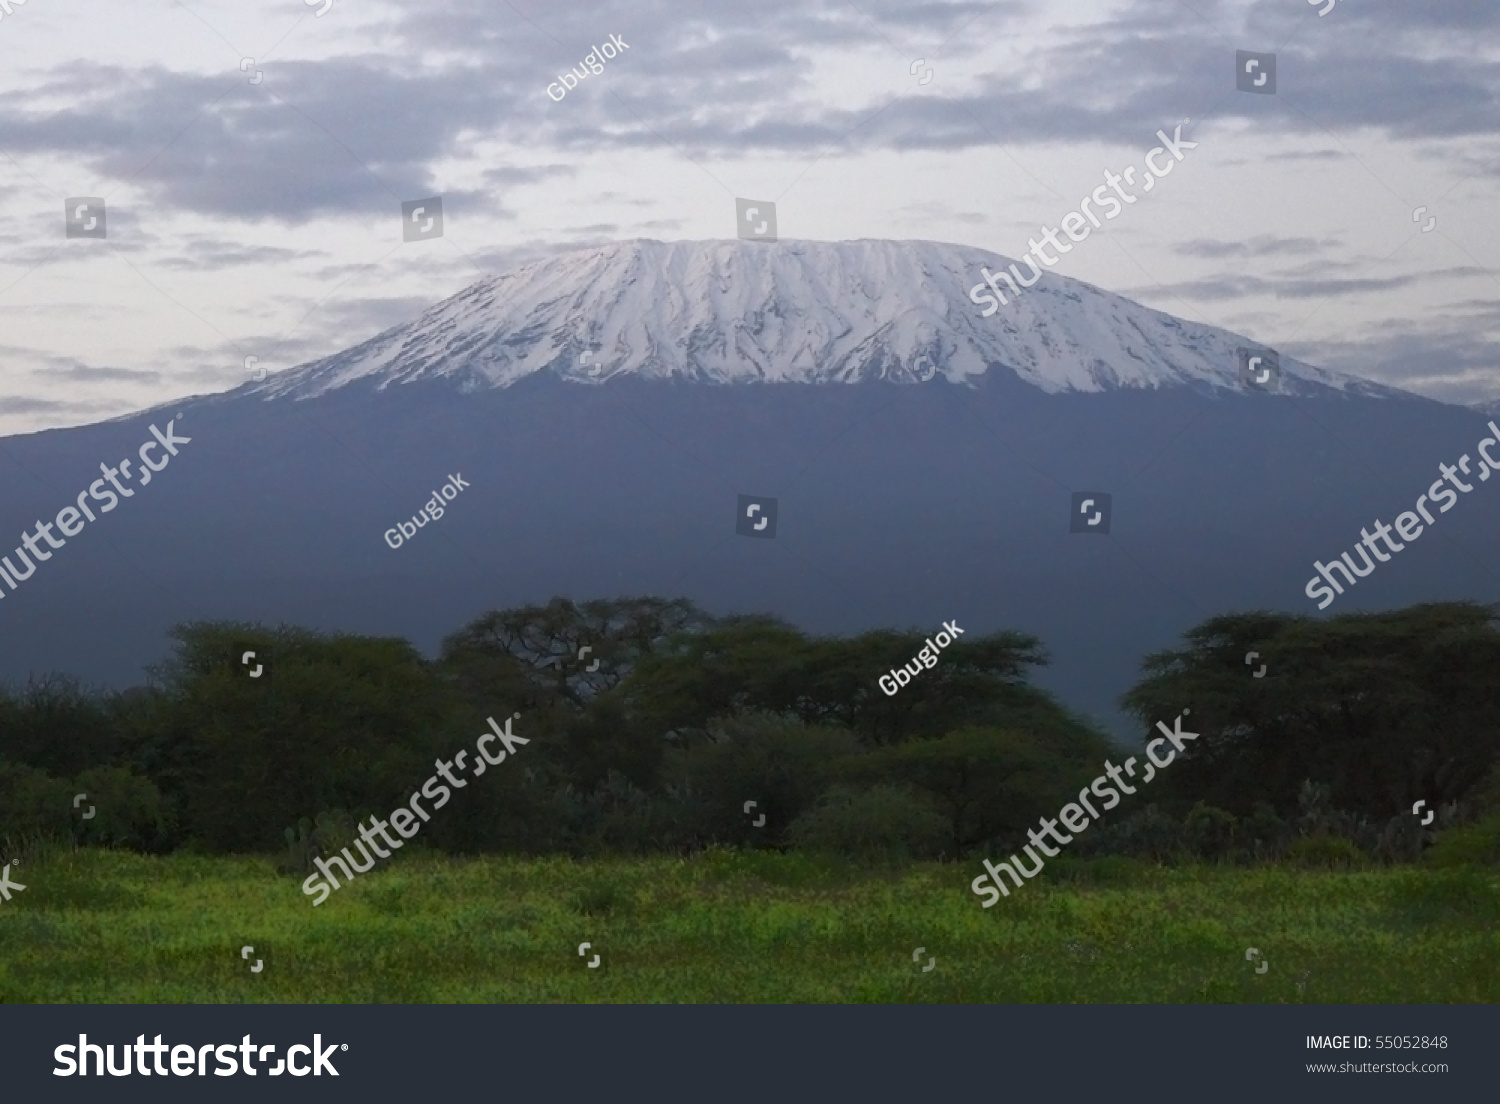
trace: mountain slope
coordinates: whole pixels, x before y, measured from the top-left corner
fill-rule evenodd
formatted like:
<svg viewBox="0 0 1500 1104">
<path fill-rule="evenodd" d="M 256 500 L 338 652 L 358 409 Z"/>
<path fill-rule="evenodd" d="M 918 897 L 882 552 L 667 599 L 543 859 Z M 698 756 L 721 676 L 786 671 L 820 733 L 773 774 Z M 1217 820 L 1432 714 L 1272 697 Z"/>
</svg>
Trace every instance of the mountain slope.
<svg viewBox="0 0 1500 1104">
<path fill-rule="evenodd" d="M 466 388 L 505 387 L 538 371 L 551 370 L 572 381 L 599 382 L 621 375 L 728 383 L 914 381 L 940 375 L 952 382 L 971 381 L 999 362 L 1046 393 L 1196 385 L 1240 391 L 1236 349 L 1256 344 L 1224 330 L 1174 318 L 1075 280 L 1049 274 L 987 319 L 968 296 L 984 268 L 999 271 L 1011 262 L 987 251 L 942 243 L 863 240 L 850 242 L 632 242 L 563 254 L 475 284 L 416 318 L 338 354 L 273 377 L 251 388 L 256 394 L 310 398 L 361 380 L 382 387 L 428 379 L 451 379 Z M 1295 392 L 1305 383 L 1358 394 L 1391 395 L 1393 390 L 1282 357 L 1284 389 Z"/>
</svg>

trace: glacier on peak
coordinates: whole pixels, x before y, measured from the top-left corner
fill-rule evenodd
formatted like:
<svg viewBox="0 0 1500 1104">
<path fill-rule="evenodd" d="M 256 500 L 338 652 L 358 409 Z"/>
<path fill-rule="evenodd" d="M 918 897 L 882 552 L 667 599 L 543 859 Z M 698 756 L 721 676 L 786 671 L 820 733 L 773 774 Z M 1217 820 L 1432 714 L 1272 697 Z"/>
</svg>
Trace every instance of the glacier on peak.
<svg viewBox="0 0 1500 1104">
<path fill-rule="evenodd" d="M 559 254 L 477 282 L 404 323 L 339 353 L 273 375 L 247 388 L 266 397 L 311 398 L 360 381 L 383 388 L 425 379 L 451 379 L 464 389 L 503 388 L 542 370 L 579 383 L 600 383 L 621 375 L 713 383 L 923 381 L 938 375 L 961 384 L 1000 364 L 1046 393 L 1195 386 L 1241 391 L 1236 350 L 1261 345 L 1225 330 L 1177 318 L 1070 278 L 1044 273 L 1037 285 L 986 320 L 968 296 L 984 267 L 1000 270 L 1010 259 L 977 248 L 934 242 L 861 239 L 841 242 L 629 241 Z M 1352 376 L 1319 369 L 1282 355 L 1283 389 L 1296 392 L 1300 381 L 1371 396 L 1402 394 Z"/>
</svg>

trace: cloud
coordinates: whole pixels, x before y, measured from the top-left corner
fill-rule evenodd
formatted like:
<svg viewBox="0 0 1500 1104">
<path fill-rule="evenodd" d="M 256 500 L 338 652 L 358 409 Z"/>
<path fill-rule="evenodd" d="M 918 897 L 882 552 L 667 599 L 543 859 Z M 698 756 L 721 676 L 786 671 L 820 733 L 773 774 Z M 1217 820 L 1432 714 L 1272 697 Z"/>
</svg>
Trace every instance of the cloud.
<svg viewBox="0 0 1500 1104">
<path fill-rule="evenodd" d="M 233 268 L 244 268 L 259 265 L 289 265 L 295 262 L 328 256 L 324 250 L 297 250 L 275 247 L 246 245 L 232 241 L 200 239 L 185 242 L 179 246 L 176 254 L 155 262 L 155 267 L 202 272 Z"/>
<path fill-rule="evenodd" d="M 23 414 L 47 414 L 86 415 L 116 412 L 124 408 L 119 404 L 99 402 L 86 402 L 55 400 L 26 395 L 14 394 L 0 397 L 0 408 L 6 415 Z"/>
<path fill-rule="evenodd" d="M 1344 151 L 1332 150 L 1310 150 L 1306 151 L 1279 151 L 1268 154 L 1265 159 L 1269 161 L 1340 161 L 1353 159 L 1353 155 Z"/>
<path fill-rule="evenodd" d="M 1471 318 L 1448 317 L 1414 324 L 1404 321 L 1375 326 L 1359 335 L 1359 340 L 1304 342 L 1286 350 L 1299 358 L 1336 371 L 1355 371 L 1357 375 L 1414 391 L 1441 401 L 1466 404 L 1500 399 L 1500 342 L 1484 333 Z"/>
<path fill-rule="evenodd" d="M 128 181 L 150 194 L 155 204 L 215 216 L 300 223 L 330 213 L 386 213 L 405 198 L 437 192 L 433 163 L 455 149 L 462 134 L 496 129 L 506 112 L 508 80 L 501 71 L 430 73 L 418 68 L 403 70 L 383 55 L 281 63 L 264 86 L 153 67 L 138 70 L 79 61 L 60 66 L 28 102 L 66 102 L 52 109 L 26 106 L 13 95 L 0 98 L 0 145 L 14 153 L 67 155 L 82 160 L 96 177 L 118 183 Z"/>
<path fill-rule="evenodd" d="M 40 368 L 31 370 L 35 376 L 51 379 L 59 377 L 82 382 L 109 381 L 126 381 L 149 384 L 159 383 L 164 376 L 158 371 L 76 365 L 68 368 Z"/>
<path fill-rule="evenodd" d="M 403 199 L 443 192 L 443 162 L 463 162 L 476 139 L 551 151 L 676 148 L 691 156 L 808 155 L 833 150 L 935 150 L 1064 140 L 1136 144 L 1170 121 L 1209 112 L 1279 132 L 1289 144 L 1315 137 L 1318 151 L 1282 150 L 1275 158 L 1329 158 L 1325 131 L 1361 127 L 1415 141 L 1493 133 L 1500 108 L 1500 75 L 1472 31 L 1483 22 L 1476 6 L 1439 16 L 1415 4 L 1391 20 L 1342 3 L 1340 33 L 1317 33 L 1256 4 L 1241 35 L 1251 44 L 1277 30 L 1279 95 L 1249 96 L 1232 92 L 1232 48 L 1218 27 L 1234 28 L 1222 6 L 1208 19 L 1186 17 L 1183 6 L 1138 0 L 1099 22 L 1035 31 L 1031 10 L 1020 4 L 812 4 L 787 0 L 753 6 L 711 2 L 686 15 L 678 8 L 615 8 L 617 14 L 559 8 L 497 28 L 491 4 L 384 9 L 377 51 L 364 44 L 330 59 L 269 61 L 265 83 L 249 87 L 238 73 L 216 75 L 75 61 L 56 65 L 36 89 L 0 96 L 0 148 L 81 159 L 100 180 L 134 183 L 157 205 L 222 217 L 300 223 L 332 215 L 383 215 Z M 548 103 L 542 90 L 555 70 L 575 63 L 613 24 L 632 49 L 589 78 L 561 106 Z M 867 52 L 892 68 L 889 87 L 852 85 L 831 100 L 817 93 L 849 49 Z M 908 83 L 901 51 L 934 48 L 947 37 L 943 61 L 955 92 Z M 554 160 L 542 166 L 484 167 L 481 178 L 489 189 L 541 182 L 574 170 Z M 1031 30 L 1005 66 L 981 60 L 976 51 L 1016 30 Z"/>
<path fill-rule="evenodd" d="M 1314 299 L 1344 297 L 1412 288 L 1441 278 L 1491 276 L 1486 270 L 1469 265 L 1433 271 L 1376 278 L 1270 278 L 1239 274 L 1227 274 L 1166 284 L 1136 287 L 1118 292 L 1129 297 L 1162 294 L 1203 301 L 1230 300 L 1257 295 L 1269 295 L 1279 299 Z"/>
<path fill-rule="evenodd" d="M 564 164 L 550 164 L 532 167 L 522 166 L 506 166 L 487 168 L 483 174 L 484 183 L 491 187 L 499 187 L 527 185 L 545 182 L 552 179 L 577 176 L 578 167 Z"/>
<path fill-rule="evenodd" d="M 1241 242 L 1206 239 L 1196 239 L 1180 243 L 1173 247 L 1173 251 L 1181 255 L 1215 259 L 1261 257 L 1266 256 L 1319 254 L 1324 250 L 1337 247 L 1343 244 L 1336 239 L 1278 238 L 1268 235 L 1263 235 Z"/>
</svg>

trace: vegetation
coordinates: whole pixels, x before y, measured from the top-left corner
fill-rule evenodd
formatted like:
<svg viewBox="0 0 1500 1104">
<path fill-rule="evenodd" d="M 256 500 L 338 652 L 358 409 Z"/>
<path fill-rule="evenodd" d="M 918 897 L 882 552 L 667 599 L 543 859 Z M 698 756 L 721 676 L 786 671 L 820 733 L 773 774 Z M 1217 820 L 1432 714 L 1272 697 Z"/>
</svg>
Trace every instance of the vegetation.
<svg viewBox="0 0 1500 1104">
<path fill-rule="evenodd" d="M 968 890 L 980 857 L 1010 854 L 1109 760 L 1130 757 L 1026 680 L 1045 657 L 1036 639 L 1009 632 L 961 641 L 892 698 L 874 680 L 921 649 L 922 633 L 877 631 L 846 639 L 810 637 L 770 617 L 711 618 L 685 601 L 647 598 L 492 611 L 449 638 L 435 661 L 400 641 L 215 622 L 177 628 L 175 653 L 142 688 L 97 694 L 55 677 L 0 696 L 0 858 L 25 888 L 0 905 L 0 1001 L 1493 1001 L 1500 997 L 1500 641 L 1491 611 L 1465 602 L 1325 620 L 1253 613 L 1215 618 L 1187 634 L 1184 649 L 1154 655 L 1126 701 L 1147 732 L 1189 709 L 1198 739 L 1158 779 L 1077 839 L 1032 882 L 989 910 Z M 315 862 L 352 842 L 359 822 L 405 803 L 440 759 L 473 744 L 487 717 L 513 714 L 529 745 L 441 808 L 409 846 L 314 909 L 299 887 Z M 263 680 L 246 679 L 238 658 L 251 647 L 267 667 Z M 253 975 L 238 950 L 249 944 L 266 967 Z M 586 941 L 603 959 L 591 970 L 575 952 Z M 1260 975 L 1243 958 L 1251 946 L 1272 966 Z M 1260 679 L 1243 662 L 1250 650 L 1269 668 Z M 911 959 L 918 946 L 938 962 L 930 972 Z"/>
<path fill-rule="evenodd" d="M 317 910 L 266 859 L 67 850 L 23 860 L 27 890 L 0 908 L 0 1002 L 1250 1002 L 1363 1003 L 1493 1002 L 1500 998 L 1500 881 L 1472 870 L 1426 871 L 1406 867 L 1354 872 L 1185 866 L 1167 869 L 1128 859 L 1052 860 L 1045 874 L 993 910 L 981 910 L 955 865 L 863 866 L 800 854 L 709 849 L 687 858 L 405 857 L 347 886 Z M 1270 965 L 1263 975 L 1244 956 L 1250 946 Z"/>
<path fill-rule="evenodd" d="M 846 855 L 953 859 L 1012 851 L 1041 816 L 1052 814 L 1111 758 L 1128 756 L 1026 680 L 1045 655 L 1036 639 L 1009 631 L 964 639 L 893 697 L 874 681 L 924 646 L 921 632 L 874 631 L 851 638 L 816 638 L 768 616 L 712 618 L 685 600 L 643 598 L 491 611 L 449 638 L 435 661 L 403 641 L 204 622 L 175 629 L 176 652 L 141 689 L 93 694 L 57 677 L 0 696 L 0 846 L 39 834 L 154 853 L 282 854 L 281 869 L 294 876 L 348 841 L 356 823 L 407 802 L 440 758 L 472 744 L 486 717 L 521 712 L 517 730 L 532 742 L 504 767 L 462 791 L 423 829 L 422 844 L 450 854 L 689 855 L 712 845 Z M 1199 737 L 1160 778 L 1073 845 L 1074 856 L 1125 855 L 1159 862 L 1288 863 L 1330 867 L 1413 862 L 1447 828 L 1459 833 L 1439 851 L 1450 862 L 1493 863 L 1500 806 L 1500 636 L 1490 609 L 1465 602 L 1324 620 L 1264 613 L 1217 616 L 1187 634 L 1185 648 L 1147 657 L 1144 679 L 1124 699 L 1146 731 L 1188 709 Z M 251 647 L 269 668 L 263 680 L 246 679 L 238 658 Z M 1243 659 L 1253 650 L 1269 672 L 1255 679 Z M 1418 799 L 1434 814 L 1426 827 L 1409 810 Z M 72 801 L 80 792 L 97 813 L 86 821 Z"/>
</svg>

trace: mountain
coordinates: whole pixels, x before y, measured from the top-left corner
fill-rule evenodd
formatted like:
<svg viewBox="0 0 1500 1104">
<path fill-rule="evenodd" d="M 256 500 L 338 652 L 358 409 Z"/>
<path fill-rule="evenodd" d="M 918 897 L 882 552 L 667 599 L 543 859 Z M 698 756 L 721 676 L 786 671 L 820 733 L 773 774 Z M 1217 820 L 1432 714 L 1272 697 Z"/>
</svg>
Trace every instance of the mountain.
<svg viewBox="0 0 1500 1104">
<path fill-rule="evenodd" d="M 165 652 L 171 623 L 207 616 L 406 636 L 427 649 L 483 610 L 564 596 L 686 595 L 714 611 L 772 611 L 814 632 L 848 632 L 879 625 L 1022 629 L 1039 635 L 1055 657 L 1040 679 L 1072 706 L 1124 731 L 1114 705 L 1148 651 L 1173 645 L 1183 629 L 1219 611 L 1262 607 L 1314 612 L 1304 589 L 1317 561 L 1339 556 L 1378 517 L 1389 523 L 1485 433 L 1480 415 L 1284 358 L 1275 394 L 1242 386 L 1238 350 L 1262 346 L 1049 273 L 987 319 L 967 295 L 982 276 L 1010 262 L 986 251 L 928 242 L 645 243 L 567 253 L 482 282 L 349 350 L 230 391 L 87 427 L 0 439 L 0 533 L 21 533 L 69 506 L 100 472 L 152 439 L 151 425 L 191 438 L 152 483 L 77 535 L 0 602 L 0 678 L 61 669 L 95 682 L 130 683 Z M 1335 602 L 1328 613 L 1448 598 L 1500 599 L 1500 581 L 1484 552 L 1500 539 L 1500 512 L 1487 482 L 1436 523 L 1437 538 L 1415 543 Z M 468 486 L 398 549 L 382 535 L 414 516 L 451 475 Z M 1112 495 L 1109 531 L 1070 532 L 1076 491 Z M 743 494 L 774 499 L 774 538 L 738 534 Z"/>
<path fill-rule="evenodd" d="M 251 391 L 270 397 L 314 398 L 359 381 L 383 388 L 423 380 L 450 380 L 465 391 L 508 386 L 543 370 L 572 382 L 602 383 L 619 376 L 715 383 L 800 383 L 915 382 L 936 374 L 953 383 L 970 383 L 999 362 L 1045 393 L 1191 385 L 1240 391 L 1236 349 L 1253 343 L 1221 329 L 1175 319 L 1077 281 L 1048 275 L 993 318 L 984 318 L 968 294 L 983 269 L 1002 270 L 1010 261 L 981 250 L 937 243 L 863 240 L 843 243 L 633 242 L 564 254 L 475 284 L 416 318 L 343 352 L 268 380 Z M 1391 389 L 1287 359 L 1281 367 L 1293 388 L 1303 382 L 1365 395 L 1393 395 Z"/>
</svg>

